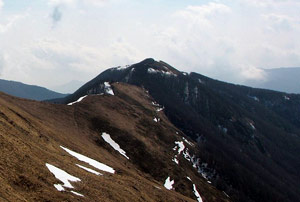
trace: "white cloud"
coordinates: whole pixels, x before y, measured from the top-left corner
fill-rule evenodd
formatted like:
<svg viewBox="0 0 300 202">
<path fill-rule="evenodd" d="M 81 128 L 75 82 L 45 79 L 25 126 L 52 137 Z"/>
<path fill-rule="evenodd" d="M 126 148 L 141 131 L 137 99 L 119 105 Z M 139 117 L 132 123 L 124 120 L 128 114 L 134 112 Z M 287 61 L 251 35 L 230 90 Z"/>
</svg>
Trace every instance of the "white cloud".
<svg viewBox="0 0 300 202">
<path fill-rule="evenodd" d="M 267 22 L 270 25 L 267 27 L 271 30 L 278 31 L 289 31 L 299 24 L 299 22 L 297 22 L 297 20 L 291 17 L 290 16 L 277 14 L 271 13 L 272 14 L 267 14 L 263 15 L 263 17 Z"/>
<path fill-rule="evenodd" d="M 215 78 L 232 82 L 239 82 L 245 79 L 253 78 L 262 79 L 264 75 L 258 68 L 264 68 L 288 66 L 300 66 L 300 41 L 299 4 L 292 0 L 282 1 L 271 0 L 261 1 L 253 0 L 225 1 L 221 0 L 204 4 L 197 4 L 171 7 L 162 1 L 155 1 L 140 3 L 136 0 L 48 0 L 44 8 L 39 10 L 33 7 L 29 12 L 15 13 L 17 17 L 10 16 L 0 13 L 0 62 L 4 78 L 17 80 L 47 86 L 51 86 L 73 80 L 88 80 L 109 67 L 134 63 L 149 57 L 164 60 L 180 70 L 187 71 L 195 71 Z"/>
<path fill-rule="evenodd" d="M 69 5 L 73 4 L 77 2 L 77 0 L 48 0 L 48 3 L 51 5 L 57 6 L 58 5 Z"/>
<path fill-rule="evenodd" d="M 1 10 L 4 4 L 3 0 L 0 0 L 0 10 Z"/>
</svg>

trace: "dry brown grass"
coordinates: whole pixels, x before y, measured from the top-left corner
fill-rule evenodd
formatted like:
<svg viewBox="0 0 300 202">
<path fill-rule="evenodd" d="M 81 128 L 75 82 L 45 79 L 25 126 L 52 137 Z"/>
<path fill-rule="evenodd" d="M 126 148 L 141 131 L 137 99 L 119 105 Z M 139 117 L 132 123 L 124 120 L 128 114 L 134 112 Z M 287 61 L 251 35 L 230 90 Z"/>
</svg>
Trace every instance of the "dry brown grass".
<svg viewBox="0 0 300 202">
<path fill-rule="evenodd" d="M 116 96 L 89 96 L 80 103 L 70 106 L 45 103 L 16 98 L 0 93 L 0 197 L 0 201 L 173 201 L 193 201 L 195 198 L 192 192 L 192 184 L 187 180 L 185 175 L 189 175 L 197 185 L 198 190 L 205 201 L 227 201 L 224 195 L 205 182 L 186 161 L 181 167 L 175 165 L 171 160 L 174 154 L 173 149 L 175 140 L 181 138 L 174 133 L 178 131 L 168 120 L 163 112 L 156 112 L 155 107 L 151 105 L 151 99 L 142 89 L 124 84 L 114 84 L 114 89 Z M 106 173 L 102 176 L 96 176 L 77 167 L 76 163 L 92 168 L 88 165 L 79 161 L 61 149 L 60 144 L 68 148 L 113 167 L 117 171 L 114 175 Z M 50 163 L 81 179 L 81 182 L 73 183 L 76 191 L 84 195 L 84 199 L 68 192 L 58 192 L 52 184 L 60 183 L 46 168 L 45 163 Z M 126 159 L 107 145 L 100 136 L 101 132 L 108 132 L 111 136 L 129 155 L 130 160 Z M 175 191 L 168 191 L 163 186 L 164 180 L 169 174 L 175 178 Z M 153 121 L 154 116 L 159 116 L 162 120 L 159 124 Z"/>
</svg>

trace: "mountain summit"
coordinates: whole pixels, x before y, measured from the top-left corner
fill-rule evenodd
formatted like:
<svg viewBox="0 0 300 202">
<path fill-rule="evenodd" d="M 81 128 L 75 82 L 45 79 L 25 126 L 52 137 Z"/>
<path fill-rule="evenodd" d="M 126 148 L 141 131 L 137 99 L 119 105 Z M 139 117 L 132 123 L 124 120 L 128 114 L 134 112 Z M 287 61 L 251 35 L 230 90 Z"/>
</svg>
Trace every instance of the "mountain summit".
<svg viewBox="0 0 300 202">
<path fill-rule="evenodd" d="M 300 185 L 300 153 L 300 95 L 290 94 L 235 85 L 211 79 L 197 73 L 188 74 L 177 70 L 164 62 L 147 59 L 139 63 L 129 66 L 108 69 L 80 88 L 73 94 L 63 99 L 54 101 L 58 103 L 71 103 L 86 95 L 95 95 L 105 93 L 105 83 L 126 83 L 143 88 L 163 108 L 166 115 L 171 122 L 197 143 L 197 170 L 218 189 L 227 193 L 233 201 L 252 202 L 284 201 L 291 202 L 299 201 L 300 195 L 299 189 Z"/>
</svg>

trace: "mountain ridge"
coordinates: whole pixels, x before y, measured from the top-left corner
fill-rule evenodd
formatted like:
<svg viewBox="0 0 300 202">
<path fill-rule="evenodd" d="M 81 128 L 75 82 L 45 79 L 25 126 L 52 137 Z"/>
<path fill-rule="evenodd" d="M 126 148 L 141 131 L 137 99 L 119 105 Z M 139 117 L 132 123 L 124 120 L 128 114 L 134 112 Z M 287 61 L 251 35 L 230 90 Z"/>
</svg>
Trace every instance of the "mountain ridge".
<svg viewBox="0 0 300 202">
<path fill-rule="evenodd" d="M 165 113 L 171 122 L 191 138 L 198 141 L 200 151 L 199 155 L 202 163 L 198 169 L 211 171 L 208 178 L 218 189 L 226 191 L 234 201 L 267 201 L 282 200 L 295 202 L 299 199 L 300 193 L 293 187 L 299 187 L 300 176 L 299 172 L 300 164 L 298 153 L 300 149 L 300 112 L 298 108 L 300 101 L 300 96 L 296 95 L 269 90 L 257 89 L 244 86 L 231 84 L 211 79 L 202 75 L 195 73 L 188 74 L 166 66 L 164 62 L 158 62 L 153 59 L 148 59 L 125 68 L 112 68 L 105 71 L 83 86 L 73 94 L 61 100 L 55 102 L 69 103 L 84 95 L 104 93 L 104 87 L 103 82 L 123 82 L 145 88 L 149 93 L 164 109 Z M 263 194 L 260 190 L 266 190 Z"/>
</svg>

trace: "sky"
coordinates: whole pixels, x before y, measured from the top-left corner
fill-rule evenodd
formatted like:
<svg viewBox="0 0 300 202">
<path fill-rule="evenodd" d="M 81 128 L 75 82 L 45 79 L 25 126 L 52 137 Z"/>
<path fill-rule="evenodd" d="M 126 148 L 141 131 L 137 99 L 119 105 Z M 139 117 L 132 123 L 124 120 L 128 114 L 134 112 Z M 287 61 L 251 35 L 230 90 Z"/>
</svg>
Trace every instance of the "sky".
<svg viewBox="0 0 300 202">
<path fill-rule="evenodd" d="M 137 63 L 146 58 L 152 58 L 165 61 L 179 70 L 189 72 L 197 72 L 213 78 L 234 83 L 242 83 L 246 80 L 253 79 L 264 80 L 264 73 L 260 68 L 300 67 L 300 0 L 217 0 L 213 1 L 205 0 L 25 0 L 0 0 L 0 79 L 21 81 L 25 83 L 39 85 L 50 88 L 67 83 L 72 80 L 88 81 L 103 71 L 107 68 Z"/>
</svg>

